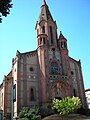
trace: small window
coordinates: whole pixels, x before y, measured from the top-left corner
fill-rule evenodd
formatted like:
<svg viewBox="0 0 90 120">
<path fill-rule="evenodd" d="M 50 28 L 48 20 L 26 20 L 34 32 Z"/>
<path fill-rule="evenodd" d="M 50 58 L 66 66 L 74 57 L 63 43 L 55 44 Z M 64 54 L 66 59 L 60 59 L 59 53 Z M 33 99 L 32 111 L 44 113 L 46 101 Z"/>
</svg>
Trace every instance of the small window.
<svg viewBox="0 0 90 120">
<path fill-rule="evenodd" d="M 33 67 L 30 67 L 29 69 L 32 73 L 34 71 Z"/>
<path fill-rule="evenodd" d="M 52 51 L 55 51 L 55 48 L 52 48 Z"/>
<path fill-rule="evenodd" d="M 65 41 L 64 44 L 64 48 L 67 48 L 67 45 Z"/>
<path fill-rule="evenodd" d="M 45 38 L 43 38 L 43 44 L 45 44 Z"/>
<path fill-rule="evenodd" d="M 61 48 L 64 48 L 64 44 L 65 43 L 61 42 Z"/>
<path fill-rule="evenodd" d="M 53 44 L 53 33 L 52 26 L 50 26 L 50 34 L 51 40 L 51 44 Z"/>
<path fill-rule="evenodd" d="M 74 73 L 75 72 L 71 71 L 71 75 L 74 75 Z"/>
<path fill-rule="evenodd" d="M 74 90 L 73 88 L 74 96 L 77 97 L 76 92 L 75 88 Z"/>
<path fill-rule="evenodd" d="M 40 38 L 40 44 L 42 44 L 42 38 Z"/>
<path fill-rule="evenodd" d="M 13 100 L 15 103 L 16 99 L 16 85 L 17 84 L 13 85 Z"/>
<path fill-rule="evenodd" d="M 45 26 L 43 26 L 42 29 L 42 33 L 45 33 Z"/>
<path fill-rule="evenodd" d="M 61 42 L 61 48 L 67 48 L 67 46 L 66 42 Z"/>
<path fill-rule="evenodd" d="M 36 89 L 32 88 L 30 90 L 30 99 L 31 101 L 35 101 L 35 90 Z"/>
</svg>

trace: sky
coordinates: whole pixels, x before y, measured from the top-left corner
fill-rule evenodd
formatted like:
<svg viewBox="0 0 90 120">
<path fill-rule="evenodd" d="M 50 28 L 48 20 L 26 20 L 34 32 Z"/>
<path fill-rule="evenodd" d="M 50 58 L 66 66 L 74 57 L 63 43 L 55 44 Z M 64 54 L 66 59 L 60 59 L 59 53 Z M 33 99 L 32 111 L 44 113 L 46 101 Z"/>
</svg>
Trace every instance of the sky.
<svg viewBox="0 0 90 120">
<path fill-rule="evenodd" d="M 56 20 L 57 25 L 58 29 L 57 28 L 58 34 L 59 36 L 60 32 L 61 30 L 63 34 L 67 39 L 69 52 L 69 56 L 75 59 L 76 60 L 81 60 L 82 71 L 85 89 L 90 88 L 90 0 L 46 0 L 47 3 L 49 7 L 49 9 L 52 15 L 54 20 Z M 3 21 L 4 22 L 0 23 L 0 57 L 0 83 L 2 83 L 4 76 L 8 74 L 12 68 L 12 57 L 13 59 L 16 55 L 16 51 L 18 50 L 22 53 L 35 50 L 36 48 L 36 33 L 35 29 L 36 21 L 38 20 L 39 12 L 40 14 L 40 9 L 42 2 L 42 0 L 13 0 L 13 7 L 11 10 L 10 15 L 6 16 L 8 17 L 3 17 Z"/>
</svg>

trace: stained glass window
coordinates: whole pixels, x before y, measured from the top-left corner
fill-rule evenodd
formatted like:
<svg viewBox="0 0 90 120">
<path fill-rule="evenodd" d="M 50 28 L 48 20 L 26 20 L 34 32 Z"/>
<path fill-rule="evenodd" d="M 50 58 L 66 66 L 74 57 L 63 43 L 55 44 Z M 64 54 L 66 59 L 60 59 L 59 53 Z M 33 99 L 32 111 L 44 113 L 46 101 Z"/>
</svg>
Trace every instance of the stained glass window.
<svg viewBox="0 0 90 120">
<path fill-rule="evenodd" d="M 60 69 L 57 63 L 56 62 L 52 62 L 51 65 L 51 74 L 59 74 L 60 73 Z"/>
</svg>

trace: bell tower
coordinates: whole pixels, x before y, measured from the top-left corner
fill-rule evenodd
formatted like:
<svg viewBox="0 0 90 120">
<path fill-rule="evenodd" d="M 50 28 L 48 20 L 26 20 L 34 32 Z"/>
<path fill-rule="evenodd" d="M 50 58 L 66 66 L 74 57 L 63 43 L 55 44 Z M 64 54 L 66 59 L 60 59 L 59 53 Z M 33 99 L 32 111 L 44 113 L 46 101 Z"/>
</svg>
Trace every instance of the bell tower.
<svg viewBox="0 0 90 120">
<path fill-rule="evenodd" d="M 41 8 L 40 16 L 39 14 L 38 20 L 36 24 L 36 29 L 37 43 L 37 48 L 40 47 L 40 46 L 45 44 L 51 46 L 56 46 L 57 48 L 57 28 L 56 21 L 54 21 L 52 16 L 49 10 L 49 9 L 48 5 L 47 5 L 45 0 L 43 0 Z"/>
<path fill-rule="evenodd" d="M 47 86 L 49 78 L 48 76 L 49 72 L 48 66 L 49 68 L 49 50 L 54 47 L 55 49 L 57 46 L 57 26 L 55 21 L 54 21 L 52 16 L 49 10 L 49 8 L 45 0 L 43 0 L 41 7 L 40 16 L 39 14 L 38 20 L 36 24 L 36 38 L 37 48 L 38 58 L 39 64 L 40 74 L 39 72 L 40 76 L 40 91 L 41 89 L 40 98 L 42 100 L 39 100 L 43 102 L 41 103 L 44 103 L 48 101 L 48 84 Z"/>
</svg>

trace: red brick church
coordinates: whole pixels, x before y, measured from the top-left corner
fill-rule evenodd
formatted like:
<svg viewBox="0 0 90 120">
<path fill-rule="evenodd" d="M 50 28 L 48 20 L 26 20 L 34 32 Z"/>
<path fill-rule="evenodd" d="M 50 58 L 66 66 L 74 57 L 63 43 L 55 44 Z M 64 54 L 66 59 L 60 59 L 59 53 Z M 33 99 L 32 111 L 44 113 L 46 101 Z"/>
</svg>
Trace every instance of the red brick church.
<svg viewBox="0 0 90 120">
<path fill-rule="evenodd" d="M 73 96 L 78 96 L 81 100 L 82 104 L 84 108 L 86 107 L 86 103 L 85 96 L 83 79 L 82 75 L 81 64 L 80 60 L 78 61 L 70 57 L 68 53 L 68 47 L 67 40 L 62 33 L 61 31 L 59 36 L 57 30 L 57 25 L 52 16 L 48 6 L 45 0 L 43 0 L 41 7 L 40 16 L 39 14 L 38 20 L 35 27 L 36 31 L 36 42 L 37 46 L 36 50 L 23 53 L 18 52 L 17 50 L 16 56 L 12 61 L 12 69 L 10 73 L 6 76 L 3 82 L 0 87 L 0 109 L 5 116 L 12 114 L 16 118 L 21 108 L 25 106 L 25 107 L 29 107 L 33 105 L 37 105 L 46 110 L 49 104 L 52 100 L 54 98 L 62 99 L 68 96 L 72 97 Z M 13 94 L 13 101 L 11 100 L 10 99 L 12 95 Z M 7 91 L 7 97 L 5 91 L 6 87 L 7 88 L 6 93 Z M 13 92 L 12 92 L 11 88 L 13 85 Z M 11 105 L 12 102 L 12 107 Z M 4 106 L 6 105 L 7 107 Z"/>
</svg>

